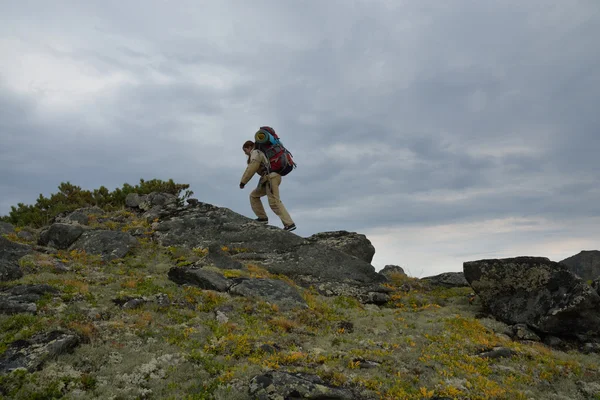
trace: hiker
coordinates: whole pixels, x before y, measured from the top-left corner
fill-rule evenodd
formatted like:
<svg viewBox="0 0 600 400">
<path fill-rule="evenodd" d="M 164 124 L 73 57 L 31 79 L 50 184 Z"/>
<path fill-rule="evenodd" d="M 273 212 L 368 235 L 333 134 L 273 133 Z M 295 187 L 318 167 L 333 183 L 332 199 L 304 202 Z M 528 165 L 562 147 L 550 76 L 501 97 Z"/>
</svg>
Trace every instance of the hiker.
<svg viewBox="0 0 600 400">
<path fill-rule="evenodd" d="M 265 211 L 261 198 L 266 195 L 271 209 L 281 220 L 286 231 L 293 231 L 297 227 L 280 199 L 279 188 L 283 177 L 277 172 L 270 172 L 270 164 L 265 154 L 261 149 L 261 144 L 250 141 L 246 141 L 242 148 L 244 152 L 248 157 L 246 170 L 244 172 L 239 185 L 242 190 L 256 172 L 260 177 L 257 187 L 249 194 L 251 208 L 257 217 L 256 221 L 263 223 L 268 223 L 268 217 Z"/>
</svg>

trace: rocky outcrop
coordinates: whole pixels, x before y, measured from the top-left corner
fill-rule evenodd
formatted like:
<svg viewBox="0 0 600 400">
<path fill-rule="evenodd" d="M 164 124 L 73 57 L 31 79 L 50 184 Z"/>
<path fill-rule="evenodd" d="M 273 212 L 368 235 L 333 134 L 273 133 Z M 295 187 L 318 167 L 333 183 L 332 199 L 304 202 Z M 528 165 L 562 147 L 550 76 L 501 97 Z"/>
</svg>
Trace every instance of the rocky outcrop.
<svg viewBox="0 0 600 400">
<path fill-rule="evenodd" d="M 2 356 L 0 356 L 0 374 L 4 374 L 19 369 L 25 369 L 31 372 L 40 369 L 45 362 L 74 349 L 80 342 L 79 338 L 74 334 L 68 332 L 56 331 L 39 334 L 27 340 L 19 340 L 12 342 Z"/>
<path fill-rule="evenodd" d="M 600 296 L 600 277 L 598 278 L 592 282 L 592 287 Z"/>
<path fill-rule="evenodd" d="M 566 265 L 570 270 L 572 272 L 581 278 L 586 281 L 600 278 L 600 251 L 596 250 L 590 251 L 582 251 L 576 255 L 570 257 L 560 261 L 560 263 Z"/>
<path fill-rule="evenodd" d="M 6 281 L 18 279 L 24 275 L 20 268 L 18 263 L 19 259 L 32 251 L 30 247 L 28 246 L 13 242 L 0 235 L 0 281 Z"/>
<path fill-rule="evenodd" d="M 137 244 L 137 240 L 128 233 L 117 231 L 101 230 L 85 231 L 69 248 L 71 250 L 77 249 L 82 250 L 89 254 L 100 255 L 104 261 L 109 261 L 118 258 L 122 258 Z"/>
<path fill-rule="evenodd" d="M 307 238 L 308 241 L 321 244 L 341 251 L 349 255 L 354 256 L 370 264 L 376 251 L 374 247 L 365 235 L 354 232 L 350 232 L 341 230 L 343 231 L 334 231 L 318 233 Z"/>
<path fill-rule="evenodd" d="M 569 271 L 566 266 L 551 261 L 546 258 L 534 257 L 519 257 L 515 258 L 482 260 L 463 263 L 465 278 L 478 295 L 484 305 L 495 317 L 509 324 L 525 324 L 535 331 L 557 335 L 598 334 L 600 330 L 600 297 L 597 292 Z"/>
<path fill-rule="evenodd" d="M 84 228 L 76 224 L 54 223 L 47 230 L 43 230 L 38 241 L 39 245 L 51 247 L 64 250 L 69 248 L 84 232 Z"/>
<path fill-rule="evenodd" d="M 249 386 L 249 393 L 253 398 L 263 400 L 297 399 L 328 400 L 351 400 L 356 398 L 348 389 L 335 387 L 325 384 L 323 380 L 316 375 L 312 375 L 300 373 L 291 373 L 274 371 L 265 374 L 253 377 Z"/>
<path fill-rule="evenodd" d="M 44 284 L 40 285 L 21 285 L 5 288 L 0 288 L 0 314 L 37 313 L 37 307 L 36 302 L 42 298 L 46 294 L 55 294 L 59 292 L 57 288 Z"/>
<path fill-rule="evenodd" d="M 448 272 L 437 275 L 423 278 L 421 280 L 435 286 L 441 286 L 450 288 L 453 287 L 467 287 L 470 285 L 467 281 L 463 272 Z"/>
<path fill-rule="evenodd" d="M 386 265 L 383 269 L 379 271 L 379 273 L 389 279 L 394 275 L 404 276 L 408 276 L 407 275 L 403 269 L 403 268 L 397 265 Z"/>
<path fill-rule="evenodd" d="M 336 249 L 303 238 L 278 228 L 257 223 L 251 219 L 226 209 L 199 202 L 198 204 L 168 212 L 163 211 L 161 220 L 153 224 L 154 238 L 163 246 L 180 246 L 205 248 L 216 243 L 232 249 L 242 249 L 232 258 L 259 264 L 270 272 L 276 274 L 282 274 L 295 278 L 301 283 L 305 277 L 315 277 L 324 282 L 336 282 L 360 285 L 365 285 L 385 282 L 385 278 L 377 273 L 372 265 L 367 262 Z"/>
<path fill-rule="evenodd" d="M 12 224 L 0 221 L 0 235 L 14 233 L 15 231 L 15 229 L 13 225 Z"/>
</svg>

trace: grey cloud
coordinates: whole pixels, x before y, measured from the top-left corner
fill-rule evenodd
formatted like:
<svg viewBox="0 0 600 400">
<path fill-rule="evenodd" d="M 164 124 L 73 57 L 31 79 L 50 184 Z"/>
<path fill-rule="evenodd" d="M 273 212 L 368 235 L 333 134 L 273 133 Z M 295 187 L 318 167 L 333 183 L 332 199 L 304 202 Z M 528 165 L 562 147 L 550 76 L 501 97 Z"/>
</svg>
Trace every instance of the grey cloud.
<svg viewBox="0 0 600 400">
<path fill-rule="evenodd" d="M 65 13 L 55 6 L 39 5 L 38 16 L 25 15 L 23 5 L 13 6 L 10 21 L 24 42 L 44 43 L 45 28 L 60 38 L 82 37 L 84 45 L 61 47 L 59 38 L 44 47 L 51 55 L 67 62 L 80 62 L 100 74 L 123 73 L 137 82 L 120 84 L 110 95 L 98 95 L 91 106 L 76 106 L 63 116 L 42 116 L 35 112 L 40 103 L 34 95 L 17 95 L 7 88 L 0 90 L 1 186 L 14 199 L 52 192 L 61 181 L 70 180 L 93 188 L 102 185 L 109 187 L 156 177 L 190 183 L 198 198 L 251 215 L 245 191 L 236 188 L 245 163 L 239 147 L 261 124 L 273 125 L 297 159 L 299 168 L 283 180 L 282 197 L 291 212 L 302 216 L 300 235 L 326 229 L 364 230 L 408 225 L 421 226 L 514 217 L 539 217 L 556 221 L 598 215 L 600 172 L 597 108 L 600 56 L 594 51 L 600 7 L 594 2 L 554 3 L 560 13 L 549 14 L 547 1 L 487 3 L 467 0 L 451 4 L 382 2 L 254 2 L 250 8 L 227 2 L 211 3 L 181 2 L 177 9 L 163 2 L 92 3 L 68 2 Z M 237 78 L 222 87 L 198 84 L 195 79 L 201 68 Z M 35 27 L 27 35 L 18 18 L 74 21 L 68 28 L 58 23 Z M 356 156 L 325 158 L 325 153 L 346 144 L 358 150 Z M 382 157 L 365 150 L 380 145 Z M 0 31 L 5 37 L 13 32 L 6 25 Z M 160 83 L 154 75 L 169 78 Z M 0 213 L 8 211 L 3 200 Z"/>
</svg>

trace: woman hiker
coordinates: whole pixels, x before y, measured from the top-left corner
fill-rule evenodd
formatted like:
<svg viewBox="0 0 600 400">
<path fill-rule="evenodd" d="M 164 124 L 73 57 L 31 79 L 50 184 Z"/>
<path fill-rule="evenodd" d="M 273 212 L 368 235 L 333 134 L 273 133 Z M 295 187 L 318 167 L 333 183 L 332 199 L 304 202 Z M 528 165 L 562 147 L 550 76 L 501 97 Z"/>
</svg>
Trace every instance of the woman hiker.
<svg viewBox="0 0 600 400">
<path fill-rule="evenodd" d="M 244 152 L 248 157 L 247 163 L 247 167 L 242 176 L 239 186 L 242 190 L 251 179 L 256 172 L 260 177 L 257 187 L 251 192 L 249 196 L 251 208 L 257 217 L 256 221 L 263 223 L 268 223 L 268 217 L 265 211 L 261 198 L 266 195 L 271 209 L 281 220 L 286 231 L 293 231 L 297 227 L 280 199 L 279 188 L 283 177 L 276 172 L 268 172 L 269 161 L 263 152 L 258 149 L 254 142 L 250 141 L 246 141 L 242 148 Z"/>
</svg>

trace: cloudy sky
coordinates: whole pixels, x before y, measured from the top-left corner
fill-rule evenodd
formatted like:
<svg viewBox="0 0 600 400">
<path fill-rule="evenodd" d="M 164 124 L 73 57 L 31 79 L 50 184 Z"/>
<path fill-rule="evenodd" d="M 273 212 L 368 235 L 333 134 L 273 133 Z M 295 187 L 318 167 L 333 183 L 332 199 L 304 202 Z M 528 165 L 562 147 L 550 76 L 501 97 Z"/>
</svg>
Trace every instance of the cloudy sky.
<svg viewBox="0 0 600 400">
<path fill-rule="evenodd" d="M 582 250 L 600 249 L 600 2 L 596 0 L 451 0 L 398 0 L 112 1 L 0 1 L 0 215 L 8 214 L 11 205 L 34 203 L 38 195 L 56 193 L 59 183 L 68 181 L 86 189 L 113 188 L 155 178 L 190 184 L 198 199 L 253 217 L 247 197 L 256 179 L 243 191 L 237 187 L 246 162 L 240 147 L 262 125 L 274 126 L 300 166 L 282 182 L 282 198 L 303 236 L 334 229 L 365 233 L 377 249 L 373 265 L 399 264 L 413 276 L 421 277 L 448 271 L 460 271 L 465 260 L 536 254 L 558 261 Z M 271 213 L 271 224 L 280 224 Z"/>
</svg>

